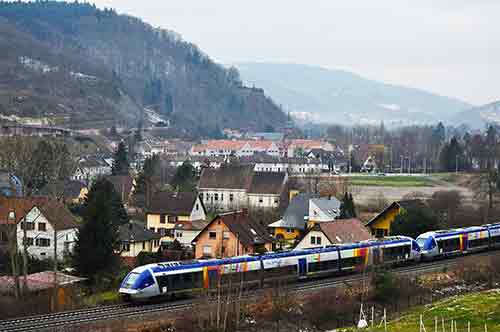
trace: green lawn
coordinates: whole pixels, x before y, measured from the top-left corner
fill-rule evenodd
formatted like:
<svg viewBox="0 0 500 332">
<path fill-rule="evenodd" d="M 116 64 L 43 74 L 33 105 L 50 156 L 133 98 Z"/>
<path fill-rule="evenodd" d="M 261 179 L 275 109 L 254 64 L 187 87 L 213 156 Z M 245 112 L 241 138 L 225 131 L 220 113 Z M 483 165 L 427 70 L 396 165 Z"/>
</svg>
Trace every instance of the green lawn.
<svg viewBox="0 0 500 332">
<path fill-rule="evenodd" d="M 352 185 L 359 186 L 375 186 L 398 187 L 429 187 L 434 185 L 433 181 L 427 177 L 421 176 L 381 176 L 375 175 L 373 176 L 353 176 L 349 178 Z"/>
<path fill-rule="evenodd" d="M 471 332 L 477 332 L 484 331 L 484 326 L 486 322 L 489 331 L 500 331 L 500 290 L 495 290 L 470 294 L 446 299 L 435 304 L 416 308 L 403 315 L 398 319 L 387 323 L 388 332 L 415 332 L 419 331 L 419 327 L 420 315 L 422 315 L 424 322 L 427 331 L 434 331 L 435 327 L 435 320 L 436 316 L 438 320 L 438 331 L 442 332 L 442 319 L 444 319 L 446 331 L 450 331 L 451 327 L 451 320 L 456 321 L 458 331 L 467 331 L 467 325 L 470 321 Z M 378 328 L 373 331 L 379 332 L 385 330 L 382 328 Z"/>
</svg>

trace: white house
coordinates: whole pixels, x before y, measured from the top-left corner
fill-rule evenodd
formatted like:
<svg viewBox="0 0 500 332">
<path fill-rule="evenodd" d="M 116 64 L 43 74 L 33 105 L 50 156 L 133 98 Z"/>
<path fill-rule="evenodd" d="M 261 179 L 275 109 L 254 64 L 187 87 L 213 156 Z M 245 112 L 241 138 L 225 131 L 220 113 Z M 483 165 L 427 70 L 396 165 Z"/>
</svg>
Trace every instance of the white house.
<svg viewBox="0 0 500 332">
<path fill-rule="evenodd" d="M 201 231 L 207 226 L 209 222 L 205 220 L 191 220 L 187 221 L 181 221 L 176 224 L 174 230 L 174 239 L 176 240 L 184 246 L 188 247 L 192 246 L 192 242 Z"/>
<path fill-rule="evenodd" d="M 286 191 L 286 184 L 288 179 L 286 173 L 258 172 L 254 172 L 252 164 L 243 166 L 232 166 L 222 167 L 218 169 L 204 169 L 201 174 L 199 186 L 200 197 L 207 208 L 220 211 L 224 211 L 237 210 L 250 207 L 259 208 L 275 208 L 279 206 L 282 194 Z"/>
<path fill-rule="evenodd" d="M 20 252 L 24 247 L 25 230 L 26 228 L 26 241 L 29 254 L 39 259 L 54 259 L 54 252 L 56 249 L 57 260 L 61 260 L 73 251 L 77 236 L 77 231 L 78 227 L 73 216 L 62 203 L 53 200 L 49 200 L 41 204 L 35 204 L 20 220 L 17 224 L 17 241 Z M 14 210 L 8 213 L 16 213 Z M 10 216 L 16 218 L 16 216 Z"/>
<path fill-rule="evenodd" d="M 71 179 L 81 181 L 86 183 L 90 183 L 99 177 L 109 175 L 111 174 L 111 165 L 110 160 L 107 160 L 98 156 L 88 156 L 80 159 L 77 167 Z"/>
</svg>

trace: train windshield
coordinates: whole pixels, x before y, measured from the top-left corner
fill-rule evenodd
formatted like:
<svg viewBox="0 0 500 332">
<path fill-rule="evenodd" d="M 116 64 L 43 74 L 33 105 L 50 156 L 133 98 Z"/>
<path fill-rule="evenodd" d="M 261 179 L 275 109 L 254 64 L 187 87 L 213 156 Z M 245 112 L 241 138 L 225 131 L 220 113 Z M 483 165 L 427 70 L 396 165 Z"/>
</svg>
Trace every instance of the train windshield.
<svg viewBox="0 0 500 332">
<path fill-rule="evenodd" d="M 128 275 L 123 284 L 123 288 L 132 288 L 132 287 L 137 279 L 139 278 L 140 274 L 138 273 L 133 272 Z"/>
<path fill-rule="evenodd" d="M 420 248 L 423 249 L 424 247 L 425 241 L 426 243 L 427 238 L 417 238 L 416 241 Z"/>
</svg>

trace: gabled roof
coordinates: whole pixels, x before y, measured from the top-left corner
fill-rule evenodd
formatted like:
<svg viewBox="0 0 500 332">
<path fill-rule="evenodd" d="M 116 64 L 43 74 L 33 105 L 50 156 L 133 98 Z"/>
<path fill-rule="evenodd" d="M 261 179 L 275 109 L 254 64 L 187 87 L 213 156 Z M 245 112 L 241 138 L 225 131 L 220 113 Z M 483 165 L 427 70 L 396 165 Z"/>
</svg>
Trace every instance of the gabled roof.
<svg viewBox="0 0 500 332">
<path fill-rule="evenodd" d="M 312 229 L 321 231 L 329 240 L 333 244 L 338 244 L 358 242 L 367 240 L 372 239 L 371 233 L 367 229 L 360 220 L 354 218 L 350 219 L 342 219 L 330 222 L 318 223 Z"/>
<path fill-rule="evenodd" d="M 196 193 L 190 192 L 181 192 L 177 193 L 167 192 L 158 192 L 152 199 L 150 206 L 147 210 L 147 213 L 154 214 L 177 215 L 190 215 L 193 209 L 195 203 L 198 197 Z M 201 199 L 200 199 L 201 207 L 206 213 L 205 207 Z"/>
<path fill-rule="evenodd" d="M 131 243 L 148 241 L 161 239 L 161 235 L 158 233 L 149 230 L 139 223 L 130 222 L 126 224 L 119 227 L 119 240 L 123 243 Z"/>
<path fill-rule="evenodd" d="M 286 210 L 284 214 L 282 219 L 276 222 L 269 225 L 269 227 L 275 227 L 292 228 L 304 230 L 309 216 L 309 201 L 312 195 L 307 193 L 300 193 L 293 198 Z"/>
<path fill-rule="evenodd" d="M 249 218 L 247 212 L 240 211 L 236 212 L 231 212 L 218 215 L 204 228 L 207 229 L 214 221 L 222 221 L 244 246 L 250 246 L 276 242 L 275 239 L 270 236 L 267 231 L 266 228 L 259 223 L 254 221 Z M 193 242 L 197 242 L 198 237 L 204 232 L 204 230 L 193 239 Z"/>
<path fill-rule="evenodd" d="M 50 200 L 44 203 L 46 204 L 37 205 L 38 208 L 50 224 L 58 231 L 63 230 L 78 228 L 78 224 L 76 223 L 75 218 L 71 213 L 65 206 L 64 204 L 58 201 L 54 200 Z"/>
<path fill-rule="evenodd" d="M 196 231 L 200 231 L 204 229 L 208 224 L 209 223 L 208 221 L 200 220 L 197 220 L 193 221 L 178 221 L 175 225 L 175 229 L 179 230 Z"/>
<path fill-rule="evenodd" d="M 270 194 L 279 195 L 283 192 L 285 183 L 287 178 L 286 173 L 278 172 L 255 172 L 252 178 L 252 180 L 248 194 Z"/>
<path fill-rule="evenodd" d="M 416 199 L 412 199 L 414 200 L 408 200 L 396 201 L 391 204 L 387 207 L 381 212 L 366 223 L 366 227 L 374 223 L 380 218 L 393 209 L 401 209 L 399 208 L 407 209 L 417 207 L 425 208 L 425 204 L 422 200 Z"/>
<path fill-rule="evenodd" d="M 253 166 L 249 165 L 239 165 L 237 166 L 229 166 L 216 169 L 206 168 L 202 170 L 199 185 L 200 189 L 210 188 L 217 189 L 233 189 L 248 190 L 251 184 L 253 172 Z"/>
<path fill-rule="evenodd" d="M 16 224 L 20 222 L 33 207 L 37 205 L 41 205 L 48 201 L 48 198 L 44 197 L 31 197 L 30 199 L 22 198 L 8 197 L 10 198 L 0 197 L 0 224 Z M 9 215 L 12 211 L 14 213 L 15 220 L 10 220 Z"/>
<path fill-rule="evenodd" d="M 332 218 L 332 219 L 336 217 L 340 214 L 340 209 L 341 203 L 337 198 L 333 197 L 328 198 L 324 197 L 320 197 L 322 198 L 311 198 L 311 202 L 315 204 L 321 211 Z"/>
</svg>

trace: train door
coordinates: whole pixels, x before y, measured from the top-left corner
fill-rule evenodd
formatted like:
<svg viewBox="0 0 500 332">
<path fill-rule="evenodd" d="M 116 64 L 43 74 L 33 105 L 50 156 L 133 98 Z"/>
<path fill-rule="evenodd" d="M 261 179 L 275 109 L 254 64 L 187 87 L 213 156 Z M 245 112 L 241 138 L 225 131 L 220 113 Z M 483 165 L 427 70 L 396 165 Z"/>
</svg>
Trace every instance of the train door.
<svg viewBox="0 0 500 332">
<path fill-rule="evenodd" d="M 298 275 L 299 277 L 303 277 L 307 276 L 307 262 L 306 258 L 300 258 L 298 261 Z"/>
<path fill-rule="evenodd" d="M 378 265 L 382 264 L 381 254 L 380 249 L 381 248 L 377 246 L 372 248 L 373 258 L 373 263 L 374 265 Z"/>
</svg>

